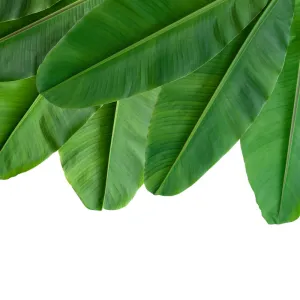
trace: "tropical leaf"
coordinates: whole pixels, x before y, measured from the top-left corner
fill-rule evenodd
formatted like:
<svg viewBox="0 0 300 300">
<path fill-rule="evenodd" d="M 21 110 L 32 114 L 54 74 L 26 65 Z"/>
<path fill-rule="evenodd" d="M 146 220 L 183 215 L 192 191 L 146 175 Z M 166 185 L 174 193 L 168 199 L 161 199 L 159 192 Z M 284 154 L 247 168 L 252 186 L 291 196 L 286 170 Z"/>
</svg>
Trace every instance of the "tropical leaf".
<svg viewBox="0 0 300 300">
<path fill-rule="evenodd" d="M 0 22 L 0 38 L 2 38 L 20 29 L 41 19 L 63 8 L 76 1 L 78 0 L 61 0 L 56 4 L 47 9 L 35 14 L 29 15 L 16 20 L 12 20 L 3 22 Z"/>
<path fill-rule="evenodd" d="M 74 0 L 68 0 L 68 1 L 56 4 L 62 6 L 61 8 L 57 7 L 55 12 L 24 27 L 11 33 L 0 39 L 0 81 L 13 81 L 30 77 L 36 75 L 37 69 L 40 64 L 46 55 L 67 32 L 87 13 L 93 8 L 105 0 L 81 0 L 74 2 Z M 11 24 L 13 28 L 17 27 L 24 22 L 24 25 L 31 21 L 31 17 L 26 20 L 19 20 Z M 65 6 L 68 2 L 69 6 Z M 0 25 L 1 30 L 1 22 Z"/>
<path fill-rule="evenodd" d="M 39 70 L 37 80 L 38 89 L 45 98 L 56 105 L 63 107 L 84 107 L 102 104 L 129 97 L 155 88 L 189 74 L 214 57 L 231 41 L 258 15 L 268 2 L 268 0 L 192 0 L 186 1 L 158 0 L 111 0 L 96 8 L 85 17 L 74 27 L 46 57 Z"/>
<path fill-rule="evenodd" d="M 0 83 L 0 179 L 7 179 L 18 174 L 26 171 L 36 166 L 60 148 L 87 120 L 95 110 L 94 108 L 75 110 L 62 109 L 52 105 L 41 96 L 38 96 L 35 83 L 35 78 L 31 78 L 13 82 Z"/>
<path fill-rule="evenodd" d="M 0 148 L 2 148 L 9 136 L 9 135 L 17 125 L 19 121 L 30 107 L 32 103 L 38 95 L 36 88 L 35 78 L 31 78 L 20 81 L 10 82 L 4 83 L 0 83 L 0 124 L 1 122 L 0 131 Z"/>
<path fill-rule="evenodd" d="M 153 193 L 163 195 L 172 195 L 180 193 L 193 184 L 227 152 L 241 137 L 257 116 L 265 102 L 271 95 L 283 66 L 289 40 L 291 23 L 293 16 L 293 0 L 272 0 L 258 20 L 240 49 L 237 41 L 229 46 L 225 51 L 196 72 L 188 77 L 173 83 L 163 88 L 156 106 L 154 112 L 150 127 L 146 157 L 145 180 L 146 187 Z"/>
<path fill-rule="evenodd" d="M 25 16 L 40 12 L 41 11 L 45 10 L 50 7 L 56 3 L 61 0 L 1 0 L 0 5 L 0 22 L 17 19 Z"/>
<path fill-rule="evenodd" d="M 256 199 L 267 222 L 271 224 L 277 224 L 289 222 L 296 220 L 300 215 L 300 186 L 299 182 L 300 174 L 300 121 L 299 116 L 300 112 L 299 108 L 300 94 L 300 71 L 299 67 L 300 57 L 300 1 L 298 1 L 293 28 L 293 35 L 284 68 L 271 98 L 266 105 L 258 118 L 242 139 L 241 143 L 248 176 L 251 185 L 256 195 Z"/>
<path fill-rule="evenodd" d="M 83 202 L 90 209 L 98 210 L 105 209 L 118 209 L 126 206 L 133 197 L 143 182 L 143 174 L 145 155 L 146 140 L 148 127 L 155 102 L 157 98 L 158 91 L 152 91 L 143 95 L 135 96 L 131 99 L 102 106 L 86 124 L 64 145 L 60 151 L 61 160 L 67 179 Z"/>
</svg>

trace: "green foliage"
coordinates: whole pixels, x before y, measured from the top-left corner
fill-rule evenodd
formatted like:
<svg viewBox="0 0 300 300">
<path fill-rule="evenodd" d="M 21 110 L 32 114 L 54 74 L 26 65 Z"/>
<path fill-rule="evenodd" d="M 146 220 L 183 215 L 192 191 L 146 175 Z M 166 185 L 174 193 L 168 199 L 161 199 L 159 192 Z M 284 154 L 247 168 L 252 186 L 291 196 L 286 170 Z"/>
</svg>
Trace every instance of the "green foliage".
<svg viewBox="0 0 300 300">
<path fill-rule="evenodd" d="M 60 153 L 62 164 L 67 178 L 85 205 L 91 209 L 101 210 L 102 208 L 109 209 L 118 209 L 123 207 L 128 204 L 143 183 L 143 174 L 148 128 L 152 113 L 157 97 L 158 91 L 153 91 L 143 95 L 136 96 L 126 101 L 120 101 L 102 106 L 78 132 L 61 148 Z"/>
<path fill-rule="evenodd" d="M 56 3 L 60 1 L 61 0 L 2 0 L 0 3 L 0 21 L 6 21 L 13 20 L 29 15 L 34 14 L 47 9 Z"/>
<path fill-rule="evenodd" d="M 217 54 L 231 41 L 256 17 L 268 0 L 190 0 L 186 1 L 160 0 L 135 1 L 129 0 L 111 0 L 96 8 L 88 15 L 72 30 L 49 53 L 39 69 L 37 80 L 38 90 L 52 103 L 62 107 L 84 107 L 103 104 L 144 92 L 187 75 L 203 65 Z M 289 0 L 286 11 L 291 13 Z M 81 36 L 85 37 L 82 44 Z"/>
<path fill-rule="evenodd" d="M 89 108 L 78 110 L 62 109 L 53 105 L 47 101 L 37 92 L 35 84 L 35 77 L 23 80 L 4 83 L 0 83 L 0 123 L 6 125 L 1 127 L 0 134 L 0 179 L 7 179 L 18 174 L 26 171 L 34 167 L 43 161 L 56 151 L 85 123 L 95 110 L 95 108 Z"/>
<path fill-rule="evenodd" d="M 300 6 L 298 1 L 297 8 L 292 30 L 292 39 L 288 51 L 284 67 L 276 86 L 274 93 L 253 125 L 242 139 L 241 143 L 249 180 L 254 191 L 259 205 L 266 220 L 270 223 L 282 223 L 292 221 L 298 218 L 300 214 L 300 186 L 298 182 L 300 175 L 300 121 L 299 117 L 300 85 L 300 71 L 299 67 L 300 55 Z"/>
<path fill-rule="evenodd" d="M 279 224 L 296 220 L 300 215 L 300 185 L 296 182 L 300 174 L 300 125 L 298 115 L 300 95 L 300 0 L 186 0 L 182 1 L 164 0 L 36 0 L 6 1 L 0 3 L 0 179 L 8 179 L 33 168 L 58 150 L 66 177 L 86 207 L 94 210 L 122 208 L 128 204 L 144 181 L 150 193 L 166 196 L 178 194 L 191 186 L 240 140 L 250 183 L 256 195 L 257 201 L 267 222 Z"/>
<path fill-rule="evenodd" d="M 12 29 L 14 31 L 0 39 L 0 81 L 11 81 L 31 77 L 36 75 L 37 69 L 47 54 L 68 31 L 88 12 L 94 7 L 103 2 L 105 0 L 94 0 L 82 1 L 68 0 L 59 2 L 53 13 L 48 14 L 32 23 L 27 19 L 22 27 L 17 30 Z"/>
<path fill-rule="evenodd" d="M 192 75 L 166 86 L 163 90 L 154 112 L 149 134 L 149 146 L 147 150 L 146 178 L 146 185 L 151 192 L 162 195 L 173 195 L 183 191 L 195 182 L 231 148 L 241 137 L 252 123 L 265 103 L 271 95 L 283 64 L 288 44 L 290 20 L 292 15 L 292 1 L 281 0 L 277 3 L 270 3 L 253 28 L 248 31 L 227 47 L 221 54 L 198 70 Z M 284 13 L 289 1 L 291 8 Z M 177 129 L 176 134 L 172 134 L 175 125 Z M 245 42 L 240 42 L 246 37 Z"/>
</svg>

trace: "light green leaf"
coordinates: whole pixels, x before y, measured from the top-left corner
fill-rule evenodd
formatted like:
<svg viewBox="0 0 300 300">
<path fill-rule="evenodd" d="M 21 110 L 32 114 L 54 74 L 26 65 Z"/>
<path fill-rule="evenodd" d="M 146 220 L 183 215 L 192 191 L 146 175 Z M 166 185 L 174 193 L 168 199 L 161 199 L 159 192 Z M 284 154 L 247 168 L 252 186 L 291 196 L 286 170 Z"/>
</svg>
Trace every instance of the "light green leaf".
<svg viewBox="0 0 300 300">
<path fill-rule="evenodd" d="M 25 18 L 27 20 L 18 20 L 14 22 L 8 22 L 4 28 L 9 29 L 10 24 L 14 29 L 21 25 L 28 25 L 6 35 L 0 39 L 0 81 L 12 81 L 34 76 L 38 67 L 46 55 L 69 30 L 87 13 L 93 8 L 106 0 L 81 0 L 74 2 L 76 0 L 60 1 L 55 12 L 42 18 L 37 20 L 33 23 L 27 24 L 31 21 L 31 17 Z M 0 22 L 0 31 L 2 25 Z"/>
<path fill-rule="evenodd" d="M 37 79 L 38 90 L 51 102 L 62 107 L 84 107 L 103 104 L 111 102 L 150 90 L 189 74 L 194 71 L 217 54 L 231 41 L 256 17 L 267 4 L 268 0 L 193 0 L 185 1 L 163 0 L 111 0 L 96 8 L 71 30 L 48 55 L 40 67 Z"/>
<path fill-rule="evenodd" d="M 95 110 L 94 108 L 75 110 L 62 109 L 52 105 L 36 92 L 35 78 L 31 78 L 13 82 L 0 83 L 0 179 L 7 179 L 18 174 L 26 171 L 36 166 L 60 148 L 87 120 Z"/>
<path fill-rule="evenodd" d="M 180 193 L 192 185 L 226 153 L 239 139 L 256 118 L 265 102 L 271 95 L 283 66 L 288 45 L 293 14 L 293 0 L 272 0 L 258 20 L 240 49 L 237 41 L 229 45 L 227 49 L 213 60 L 188 77 L 164 87 L 155 108 L 150 127 L 146 157 L 145 179 L 146 187 L 153 193 L 163 195 L 172 195 Z"/>
<path fill-rule="evenodd" d="M 11 20 L 13 20 L 45 10 L 50 7 L 56 3 L 61 0 L 1 0 L 0 5 L 0 22 Z"/>
<path fill-rule="evenodd" d="M 1 149 L 8 138 L 9 135 L 17 125 L 19 121 L 23 116 L 29 108 L 38 95 L 36 88 L 36 83 L 35 78 L 30 78 L 24 80 L 4 83 L 0 83 L 0 144 Z"/>
<path fill-rule="evenodd" d="M 133 197 L 143 182 L 143 174 L 145 155 L 146 140 L 148 127 L 155 102 L 157 98 L 158 91 L 152 91 L 142 95 L 136 96 L 131 99 L 102 106 L 86 124 L 64 145 L 60 151 L 61 159 L 66 177 L 87 208 L 96 210 L 107 209 L 118 209 L 126 206 Z"/>
<path fill-rule="evenodd" d="M 297 0 L 296 16 L 294 21 L 292 42 L 289 47 L 288 53 L 284 68 L 272 96 L 255 122 L 242 139 L 241 143 L 248 176 L 251 185 L 255 193 L 257 201 L 261 209 L 263 215 L 267 222 L 271 224 L 279 224 L 294 221 L 300 216 L 300 186 L 299 182 L 300 176 L 300 111 L 299 107 L 300 95 L 300 71 L 299 67 L 300 59 L 300 1 Z"/>
</svg>

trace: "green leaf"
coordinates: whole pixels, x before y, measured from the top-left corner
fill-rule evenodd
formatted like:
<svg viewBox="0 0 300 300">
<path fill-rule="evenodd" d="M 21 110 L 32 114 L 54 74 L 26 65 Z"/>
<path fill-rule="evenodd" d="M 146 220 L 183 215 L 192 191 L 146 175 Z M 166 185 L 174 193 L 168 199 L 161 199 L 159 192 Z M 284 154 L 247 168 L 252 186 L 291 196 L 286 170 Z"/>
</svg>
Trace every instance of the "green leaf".
<svg viewBox="0 0 300 300">
<path fill-rule="evenodd" d="M 61 0 L 1 0 L 0 5 L 0 22 L 17 19 L 25 16 L 40 12 L 41 11 L 45 10 L 50 7 L 56 3 Z"/>
<path fill-rule="evenodd" d="M 292 42 L 289 47 L 288 53 L 284 68 L 271 98 L 254 124 L 242 139 L 241 144 L 249 181 L 255 193 L 257 201 L 264 217 L 269 224 L 279 224 L 294 221 L 300 216 L 300 186 L 299 182 L 300 174 L 300 120 L 299 116 L 300 112 L 299 104 L 300 98 L 300 71 L 299 67 L 300 57 L 300 1 L 297 1 L 296 16 L 294 21 Z"/>
<path fill-rule="evenodd" d="M 63 107 L 84 107 L 103 104 L 129 97 L 155 88 L 189 74 L 214 57 L 248 25 L 261 11 L 269 0 L 193 0 L 185 1 L 163 0 L 111 0 L 96 8 L 71 30 L 47 56 L 38 71 L 37 83 L 38 89 L 45 98 L 56 105 Z"/>
<path fill-rule="evenodd" d="M 60 151 L 61 159 L 66 177 L 87 208 L 96 210 L 107 209 L 118 209 L 126 206 L 133 197 L 143 182 L 143 174 L 145 155 L 146 139 L 150 120 L 158 92 L 155 90 L 142 95 L 136 96 L 131 99 L 102 106 L 86 124 L 64 145 Z"/>
<path fill-rule="evenodd" d="M 54 5 L 47 9 L 38 13 L 20 18 L 20 19 L 3 22 L 0 22 L 0 38 L 2 38 L 20 29 L 41 19 L 51 14 L 72 3 L 76 1 L 77 0 L 61 0 L 55 5 Z"/>
<path fill-rule="evenodd" d="M 288 45 L 293 14 L 293 0 L 272 0 L 258 20 L 245 41 L 237 41 L 229 45 L 225 51 L 190 76 L 164 87 L 155 108 L 149 131 L 148 145 L 146 154 L 145 183 L 150 192 L 162 195 L 172 195 L 180 193 L 192 185 L 226 153 L 239 139 L 256 118 L 265 102 L 271 95 L 283 66 Z M 240 49 L 239 42 L 243 44 Z"/>
<path fill-rule="evenodd" d="M 28 25 L 26 24 L 31 21 L 31 17 L 25 18 L 27 20 L 18 20 L 14 22 L 10 22 L 13 29 L 17 28 L 21 25 L 27 25 L 13 32 L 0 39 L 0 81 L 13 81 L 29 77 L 36 75 L 37 69 L 47 54 L 68 31 L 87 13 L 93 8 L 105 0 L 80 0 L 75 2 L 72 0 L 59 2 L 56 11 Z M 69 4 L 68 7 L 64 5 Z M 2 25 L 0 24 L 0 30 Z"/>
<path fill-rule="evenodd" d="M 52 105 L 41 96 L 38 96 L 35 83 L 35 78 L 31 78 L 13 82 L 0 83 L 0 179 L 7 179 L 18 174 L 26 171 L 36 166 L 60 148 L 87 120 L 95 110 L 94 108 L 75 110 L 62 109 Z"/>
<path fill-rule="evenodd" d="M 0 149 L 2 148 L 9 136 L 9 135 L 17 125 L 19 121 L 30 107 L 32 103 L 38 95 L 36 88 L 36 83 L 35 78 L 30 78 L 24 80 L 4 83 L 0 83 L 0 144 Z"/>
</svg>

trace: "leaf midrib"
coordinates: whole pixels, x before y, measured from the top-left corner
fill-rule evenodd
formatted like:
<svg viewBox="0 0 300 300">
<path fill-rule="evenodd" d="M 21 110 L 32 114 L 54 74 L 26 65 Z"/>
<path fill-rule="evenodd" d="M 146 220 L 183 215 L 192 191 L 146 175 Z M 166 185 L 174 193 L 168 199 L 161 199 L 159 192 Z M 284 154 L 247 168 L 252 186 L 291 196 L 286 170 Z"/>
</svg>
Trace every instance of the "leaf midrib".
<svg viewBox="0 0 300 300">
<path fill-rule="evenodd" d="M 105 206 L 106 201 L 106 196 L 107 190 L 109 173 L 111 160 L 113 144 L 114 144 L 114 139 L 116 127 L 117 120 L 118 116 L 119 108 L 119 101 L 117 101 L 115 105 L 114 119 L 113 122 L 112 134 L 111 138 L 109 151 L 108 156 L 108 160 L 106 173 L 105 180 L 105 185 L 102 204 L 102 210 Z"/>
<path fill-rule="evenodd" d="M 34 101 L 32 103 L 28 109 L 18 123 L 10 134 L 8 138 L 4 144 L 0 149 L 0 155 L 1 155 L 10 141 L 18 130 L 19 128 L 25 121 L 32 112 L 35 107 L 39 104 L 42 99 L 44 99 L 42 95 L 38 95 Z"/>
<path fill-rule="evenodd" d="M 169 25 L 148 36 L 118 52 L 99 62 L 76 74 L 49 88 L 45 90 L 39 91 L 42 93 L 48 92 L 57 87 L 64 84 L 69 81 L 81 76 L 90 71 L 110 61 L 115 59 L 120 56 L 138 47 L 167 32 L 180 25 L 185 23 L 214 8 L 220 5 L 229 0 L 216 0 L 216 1 L 207 5 L 188 15 Z"/>
<path fill-rule="evenodd" d="M 294 135 L 296 127 L 296 122 L 298 115 L 298 109 L 300 98 L 300 64 L 299 64 L 297 80 L 295 98 L 294 106 L 293 110 L 293 114 L 291 123 L 291 127 L 287 153 L 286 160 L 285 170 L 283 182 L 282 191 L 279 204 L 278 211 L 278 216 L 279 216 L 282 209 L 283 202 L 285 189 L 286 187 L 287 179 L 289 171 L 290 164 L 292 152 L 292 148 L 294 140 Z"/>
<path fill-rule="evenodd" d="M 21 15 L 17 17 L 15 16 L 11 19 L 0 19 L 1 24 L 2 22 L 6 22 L 15 21 L 21 18 L 27 17 L 34 14 L 40 13 L 44 10 L 45 10 L 49 9 L 57 4 L 61 0 L 55 0 L 57 1 L 53 3 L 49 6 L 47 6 L 42 10 L 35 11 L 33 10 L 34 11 L 29 11 L 29 14 L 21 14 Z M 7 17 L 7 14 L 6 15 Z"/>
<path fill-rule="evenodd" d="M 160 185 L 155 192 L 155 194 L 159 193 L 160 189 L 161 189 L 176 165 L 185 151 L 196 132 L 205 118 L 208 112 L 220 93 L 234 69 L 235 67 L 241 59 L 243 55 L 261 27 L 265 22 L 268 18 L 268 17 L 272 12 L 274 8 L 278 1 L 279 0 L 272 0 L 267 7 L 247 38 L 231 64 L 228 69 L 222 80 L 215 91 L 206 107 L 192 131 L 185 143 L 183 147 L 169 171 Z"/>
</svg>

